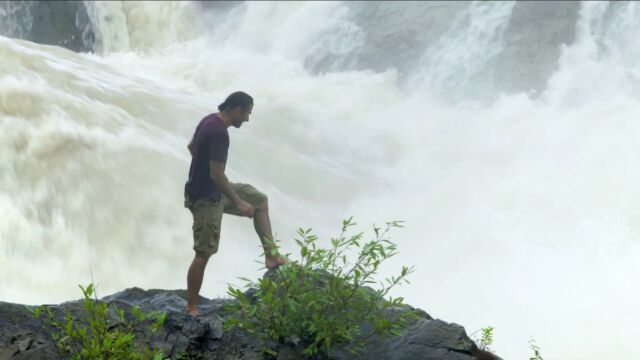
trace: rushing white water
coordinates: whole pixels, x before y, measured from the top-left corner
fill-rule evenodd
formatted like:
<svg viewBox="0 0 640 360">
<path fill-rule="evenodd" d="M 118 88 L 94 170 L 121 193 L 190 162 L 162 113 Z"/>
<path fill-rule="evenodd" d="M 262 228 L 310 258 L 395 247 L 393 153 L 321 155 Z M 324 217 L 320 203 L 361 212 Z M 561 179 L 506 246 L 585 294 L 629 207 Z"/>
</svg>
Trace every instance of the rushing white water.
<svg viewBox="0 0 640 360">
<path fill-rule="evenodd" d="M 438 93 L 442 97 L 450 97 L 463 98 L 467 94 L 466 90 L 471 82 L 469 80 L 474 74 L 481 73 L 488 60 L 494 57 L 503 50 L 503 34 L 509 22 L 515 2 L 511 1 L 503 2 L 474 2 L 456 18 L 449 30 L 434 44 L 426 49 L 419 65 L 420 70 L 412 80 L 420 86 L 425 82 L 429 83 L 430 90 Z"/>
<path fill-rule="evenodd" d="M 232 91 L 245 90 L 257 101 L 250 123 L 232 131 L 228 171 L 231 181 L 250 182 L 270 196 L 271 219 L 286 252 L 296 250 L 292 240 L 297 227 L 313 227 L 324 239 L 338 232 L 340 220 L 354 214 L 362 231 L 388 220 L 406 220 L 406 228 L 391 233 L 401 252 L 383 270 L 382 277 L 396 273 L 402 265 L 416 265 L 411 283 L 393 292 L 433 316 L 464 325 L 469 332 L 487 325 L 495 326 L 495 351 L 506 359 L 529 358 L 528 339 L 533 336 L 547 359 L 634 359 L 640 295 L 634 285 L 640 272 L 640 172 L 637 167 L 640 102 L 640 8 L 634 3 L 581 3 L 573 42 L 561 46 L 556 68 L 539 95 L 494 92 L 474 99 L 473 92 L 483 91 L 486 69 L 502 52 L 515 3 L 454 4 L 441 36 L 424 49 L 416 73 L 400 67 L 381 71 L 357 69 L 358 59 L 371 45 L 371 28 L 352 19 L 349 3 L 250 3 L 205 12 L 193 3 L 151 2 L 138 3 L 98 2 L 86 5 L 97 32 L 97 54 L 85 54 L 0 36 L 0 300 L 33 304 L 58 302 L 80 297 L 77 287 L 94 279 L 102 296 L 134 285 L 146 288 L 185 288 L 186 271 L 193 255 L 190 214 L 182 206 L 182 192 L 190 160 L 186 147 L 197 123 Z M 202 293 L 206 297 L 224 296 L 227 284 L 240 276 L 259 277 L 258 241 L 248 220 L 229 216 L 224 219 L 221 247 L 208 266 Z M 323 64 L 330 72 L 310 71 Z"/>
</svg>

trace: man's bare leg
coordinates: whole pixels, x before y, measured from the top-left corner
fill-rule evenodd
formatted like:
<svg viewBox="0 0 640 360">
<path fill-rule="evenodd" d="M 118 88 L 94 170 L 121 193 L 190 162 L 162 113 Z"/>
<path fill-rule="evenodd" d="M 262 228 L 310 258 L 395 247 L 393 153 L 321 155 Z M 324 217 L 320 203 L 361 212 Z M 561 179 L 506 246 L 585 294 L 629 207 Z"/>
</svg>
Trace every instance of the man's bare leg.
<svg viewBox="0 0 640 360">
<path fill-rule="evenodd" d="M 254 227 L 261 241 L 265 254 L 265 266 L 269 269 L 274 269 L 287 263 L 286 259 L 281 256 L 272 256 L 271 251 L 274 246 L 270 220 L 268 212 L 268 202 L 266 199 L 264 202 L 255 208 L 254 217 Z"/>
<path fill-rule="evenodd" d="M 204 257 L 196 255 L 193 260 L 188 270 L 187 283 L 188 287 L 187 292 L 187 311 L 190 315 L 195 316 L 199 315 L 199 312 L 197 308 L 197 301 L 199 292 L 203 281 L 204 273 L 209 257 Z"/>
</svg>

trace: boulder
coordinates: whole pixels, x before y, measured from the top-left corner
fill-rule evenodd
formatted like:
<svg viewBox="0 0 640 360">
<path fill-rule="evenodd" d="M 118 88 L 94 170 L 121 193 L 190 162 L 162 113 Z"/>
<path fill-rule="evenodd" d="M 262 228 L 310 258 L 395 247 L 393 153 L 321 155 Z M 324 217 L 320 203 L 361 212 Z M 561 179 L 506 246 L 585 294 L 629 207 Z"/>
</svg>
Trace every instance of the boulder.
<svg viewBox="0 0 640 360">
<path fill-rule="evenodd" d="M 225 331 L 223 325 L 225 318 L 231 315 L 222 308 L 234 299 L 208 299 L 200 297 L 199 302 L 200 316 L 192 317 L 186 314 L 186 290 L 145 290 L 133 287 L 100 299 L 124 310 L 127 317 L 131 318 L 131 308 L 136 305 L 144 311 L 161 311 L 167 313 L 167 318 L 162 328 L 154 332 L 141 325 L 135 331 L 136 339 L 144 339 L 145 343 L 139 345 L 163 350 L 165 355 L 174 359 L 187 356 L 195 356 L 200 359 L 249 360 L 268 359 L 261 355 L 259 342 L 247 332 L 236 329 Z M 402 336 L 372 337 L 365 339 L 365 351 L 357 357 L 344 349 L 335 349 L 328 358 L 336 360 L 369 359 L 410 360 L 449 360 L 500 359 L 491 354 L 480 351 L 462 326 L 433 318 L 423 311 L 418 309 L 420 317 L 409 325 Z M 43 323 L 45 315 L 37 319 L 25 305 L 0 302 L 0 359 L 64 359 L 64 355 L 55 345 L 48 330 Z M 78 300 L 49 306 L 58 320 L 62 320 L 66 313 L 71 312 L 77 319 L 83 319 L 85 313 L 82 302 Z M 279 351 L 275 360 L 302 360 L 307 358 L 301 354 L 302 346 L 295 348 L 290 344 L 275 344 Z M 399 307 L 387 310 L 389 318 L 412 307 Z M 116 312 L 108 313 L 114 325 L 120 321 Z"/>
</svg>

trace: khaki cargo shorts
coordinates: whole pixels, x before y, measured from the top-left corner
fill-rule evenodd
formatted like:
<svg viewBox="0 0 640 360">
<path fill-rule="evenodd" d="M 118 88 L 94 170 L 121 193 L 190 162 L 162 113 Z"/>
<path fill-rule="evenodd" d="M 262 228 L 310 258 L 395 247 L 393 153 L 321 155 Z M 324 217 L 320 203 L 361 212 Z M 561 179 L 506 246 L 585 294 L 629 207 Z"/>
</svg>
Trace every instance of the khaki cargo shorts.
<svg viewBox="0 0 640 360">
<path fill-rule="evenodd" d="M 193 216 L 193 232 L 194 244 L 193 248 L 197 256 L 207 258 L 217 252 L 219 244 L 222 216 L 224 213 L 241 216 L 240 210 L 229 200 L 223 195 L 220 201 L 215 201 L 209 198 L 200 198 L 193 203 L 185 193 L 184 206 L 190 210 Z M 232 187 L 239 197 L 253 206 L 256 207 L 267 200 L 267 196 L 248 184 L 232 183 Z"/>
</svg>

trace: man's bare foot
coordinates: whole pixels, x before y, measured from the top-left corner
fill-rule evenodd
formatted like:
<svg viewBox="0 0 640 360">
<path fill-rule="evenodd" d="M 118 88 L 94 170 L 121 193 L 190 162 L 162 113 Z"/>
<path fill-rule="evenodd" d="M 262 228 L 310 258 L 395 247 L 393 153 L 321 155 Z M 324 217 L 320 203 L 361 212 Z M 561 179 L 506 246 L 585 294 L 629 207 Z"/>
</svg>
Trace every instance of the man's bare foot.
<svg viewBox="0 0 640 360">
<path fill-rule="evenodd" d="M 277 257 L 269 259 L 265 259 L 265 265 L 267 269 L 272 270 L 277 269 L 279 266 L 284 265 L 288 263 L 288 260 L 282 256 L 277 256 Z"/>
<path fill-rule="evenodd" d="M 194 317 L 198 316 L 199 314 L 199 309 L 198 311 L 197 307 L 187 307 L 187 308 L 186 312 L 190 315 Z"/>
</svg>

